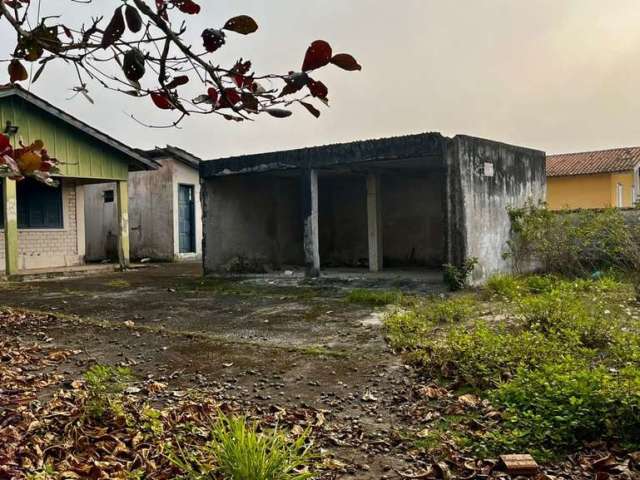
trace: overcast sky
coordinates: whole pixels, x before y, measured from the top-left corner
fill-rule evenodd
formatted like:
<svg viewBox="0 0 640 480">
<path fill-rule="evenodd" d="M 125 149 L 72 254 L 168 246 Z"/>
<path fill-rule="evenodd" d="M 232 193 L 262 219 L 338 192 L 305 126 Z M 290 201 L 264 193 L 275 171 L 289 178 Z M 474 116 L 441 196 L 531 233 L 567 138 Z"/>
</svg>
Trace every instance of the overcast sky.
<svg viewBox="0 0 640 480">
<path fill-rule="evenodd" d="M 284 120 L 260 117 L 255 123 L 228 123 L 216 116 L 196 116 L 184 122 L 180 129 L 154 130 L 138 125 L 128 115 L 159 123 L 172 121 L 171 115 L 156 110 L 147 98 L 140 100 L 100 90 L 98 85 L 89 85 L 97 104 L 91 105 L 79 96 L 70 101 L 74 72 L 61 65 L 46 71 L 31 90 L 72 114 L 131 145 L 144 148 L 168 144 L 178 145 L 206 159 L 233 155 L 429 131 L 452 135 L 463 133 L 531 147 L 554 153 L 640 144 L 640 2 L 636 0 L 351 0 L 199 0 L 204 12 L 190 20 L 195 39 L 205 26 L 219 26 L 228 18 L 242 13 L 254 16 L 261 29 L 250 38 L 230 34 L 224 51 L 218 54 L 221 63 L 229 63 L 240 56 L 252 59 L 258 73 L 273 73 L 299 69 L 307 46 L 315 39 L 326 39 L 338 50 L 353 53 L 363 66 L 363 72 L 347 73 L 330 66 L 314 75 L 329 86 L 331 106 L 318 121 L 299 108 L 294 116 Z M 46 14 L 64 9 L 63 19 L 75 25 L 98 10 L 111 12 L 121 0 L 99 0 L 97 5 L 84 5 L 61 0 L 41 0 Z M 0 51 L 14 38 L 3 22 L 0 31 Z"/>
</svg>

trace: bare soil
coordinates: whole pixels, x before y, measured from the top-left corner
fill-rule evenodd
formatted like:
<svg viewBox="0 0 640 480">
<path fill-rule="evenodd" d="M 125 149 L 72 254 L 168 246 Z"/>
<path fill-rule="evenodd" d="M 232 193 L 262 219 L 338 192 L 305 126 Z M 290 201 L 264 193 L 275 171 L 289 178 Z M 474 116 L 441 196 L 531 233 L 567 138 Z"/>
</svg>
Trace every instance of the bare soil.
<svg viewBox="0 0 640 480">
<path fill-rule="evenodd" d="M 57 321 L 44 326 L 7 329 L 0 325 L 0 334 L 83 352 L 64 367 L 67 376 L 78 376 L 95 362 L 130 366 L 139 377 L 168 381 L 172 390 L 197 389 L 216 393 L 217 397 L 252 405 L 316 408 L 326 412 L 327 421 L 336 425 L 336 430 L 352 432 L 358 441 L 343 442 L 337 439 L 329 448 L 345 467 L 337 470 L 337 478 L 400 478 L 419 463 L 398 440 L 405 430 L 415 430 L 415 419 L 406 413 L 414 400 L 416 380 L 413 371 L 389 351 L 383 337 L 381 310 L 345 302 L 343 286 L 325 282 L 308 285 L 281 286 L 276 283 L 246 279 L 202 279 L 199 265 L 193 264 L 164 264 L 130 272 L 105 274 L 101 276 L 5 285 L 0 291 L 0 305 L 54 313 L 59 316 Z"/>
</svg>

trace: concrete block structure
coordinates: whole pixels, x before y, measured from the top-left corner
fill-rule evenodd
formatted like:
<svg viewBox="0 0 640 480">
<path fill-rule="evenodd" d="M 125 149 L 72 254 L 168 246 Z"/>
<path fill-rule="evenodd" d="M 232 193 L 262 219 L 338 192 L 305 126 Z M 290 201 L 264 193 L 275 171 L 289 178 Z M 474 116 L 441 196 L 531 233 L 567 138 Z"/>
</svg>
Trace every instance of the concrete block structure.
<svg viewBox="0 0 640 480">
<path fill-rule="evenodd" d="M 177 147 L 168 147 L 138 152 L 158 165 L 158 169 L 153 171 L 133 172 L 129 174 L 129 232 L 131 256 L 135 259 L 149 258 L 160 261 L 178 261 L 200 259 L 202 247 L 202 213 L 200 197 L 199 158 Z M 92 212 L 86 217 L 87 259 L 93 262 L 116 257 L 117 214 L 113 201 L 114 184 L 100 184 L 87 187 L 85 204 L 87 211 Z"/>
<path fill-rule="evenodd" d="M 358 267 L 376 271 L 386 268 L 439 268 L 445 263 L 462 264 L 468 257 L 477 257 L 480 263 L 473 276 L 476 283 L 493 273 L 510 270 L 509 261 L 502 256 L 511 231 L 507 208 L 522 206 L 528 201 L 538 202 L 545 199 L 545 152 L 462 135 L 450 139 L 438 133 L 423 134 L 205 161 L 200 164 L 203 203 L 204 265 L 206 273 L 223 272 L 235 258 L 245 259 L 248 265 L 266 264 L 275 269 L 288 265 L 304 266 L 308 276 L 317 276 L 326 267 Z"/>
<path fill-rule="evenodd" d="M 3 178 L 1 184 L 3 207 L 0 212 L 2 230 L 0 234 L 0 265 L 4 266 L 5 275 L 10 276 L 35 270 L 42 270 L 83 265 L 86 257 L 85 189 L 92 185 L 107 183 L 114 185 L 114 199 L 117 226 L 114 231 L 115 258 L 123 268 L 129 265 L 128 175 L 130 171 L 143 171 L 157 168 L 156 164 L 133 149 L 77 119 L 35 95 L 17 86 L 0 86 L 0 124 L 10 126 L 6 131 L 17 130 L 11 141 L 22 140 L 27 145 L 38 139 L 43 141 L 50 155 L 62 161 L 58 187 L 50 187 L 29 178 L 19 181 Z"/>
</svg>

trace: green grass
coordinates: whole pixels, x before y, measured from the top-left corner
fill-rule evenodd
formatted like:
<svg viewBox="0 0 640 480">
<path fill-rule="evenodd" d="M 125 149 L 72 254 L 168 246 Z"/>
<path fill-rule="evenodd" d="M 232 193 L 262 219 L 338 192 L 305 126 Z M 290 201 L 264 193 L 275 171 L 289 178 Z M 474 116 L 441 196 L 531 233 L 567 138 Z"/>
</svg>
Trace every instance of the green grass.
<svg viewBox="0 0 640 480">
<path fill-rule="evenodd" d="M 125 280 L 121 279 L 114 279 L 104 284 L 107 286 L 113 288 L 127 288 L 131 286 L 129 282 Z"/>
<path fill-rule="evenodd" d="M 363 289 L 354 289 L 349 292 L 346 298 L 349 303 L 377 306 L 384 306 L 392 304 L 398 304 L 403 300 L 403 296 L 402 292 L 398 291 L 375 290 Z"/>
<path fill-rule="evenodd" d="M 313 460 L 308 430 L 292 440 L 291 435 L 277 427 L 272 429 L 262 429 L 259 425 L 239 416 L 227 416 L 221 413 L 211 430 L 211 440 L 203 447 L 198 450 L 179 447 L 169 451 L 168 455 L 173 464 L 182 471 L 181 480 L 202 480 L 216 478 L 239 480 L 304 480 L 314 477 L 310 469 Z"/>
<path fill-rule="evenodd" d="M 476 392 L 488 400 L 502 415 L 502 420 L 491 421 L 484 432 L 476 432 L 454 422 L 441 429 L 461 447 L 468 447 L 480 455 L 494 455 L 508 451 L 534 451 L 543 460 L 579 447 L 585 442 L 603 440 L 631 448 L 640 448 L 640 331 L 640 309 L 635 300 L 633 285 L 608 276 L 591 279 L 565 279 L 549 276 L 496 276 L 480 292 L 452 299 L 421 302 L 398 308 L 387 316 L 385 323 L 387 338 L 393 348 L 406 354 L 408 359 L 435 381 Z M 421 443 L 429 447 L 444 433 L 434 426 L 434 433 L 425 437 Z"/>
</svg>

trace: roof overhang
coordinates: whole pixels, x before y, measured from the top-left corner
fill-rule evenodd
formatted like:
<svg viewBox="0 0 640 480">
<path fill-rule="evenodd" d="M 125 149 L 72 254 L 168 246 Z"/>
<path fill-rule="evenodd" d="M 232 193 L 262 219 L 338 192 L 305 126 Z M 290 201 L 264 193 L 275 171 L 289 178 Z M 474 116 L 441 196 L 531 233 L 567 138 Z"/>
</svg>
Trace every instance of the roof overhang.
<svg viewBox="0 0 640 480">
<path fill-rule="evenodd" d="M 7 88 L 0 88 L 0 98 L 5 98 L 14 96 L 20 98 L 71 126 L 83 132 L 98 141 L 125 155 L 129 161 L 130 170 L 154 170 L 158 168 L 157 164 L 151 160 L 143 156 L 123 143 L 76 118 L 70 115 L 34 94 L 25 90 L 18 86 L 12 86 Z"/>
</svg>

